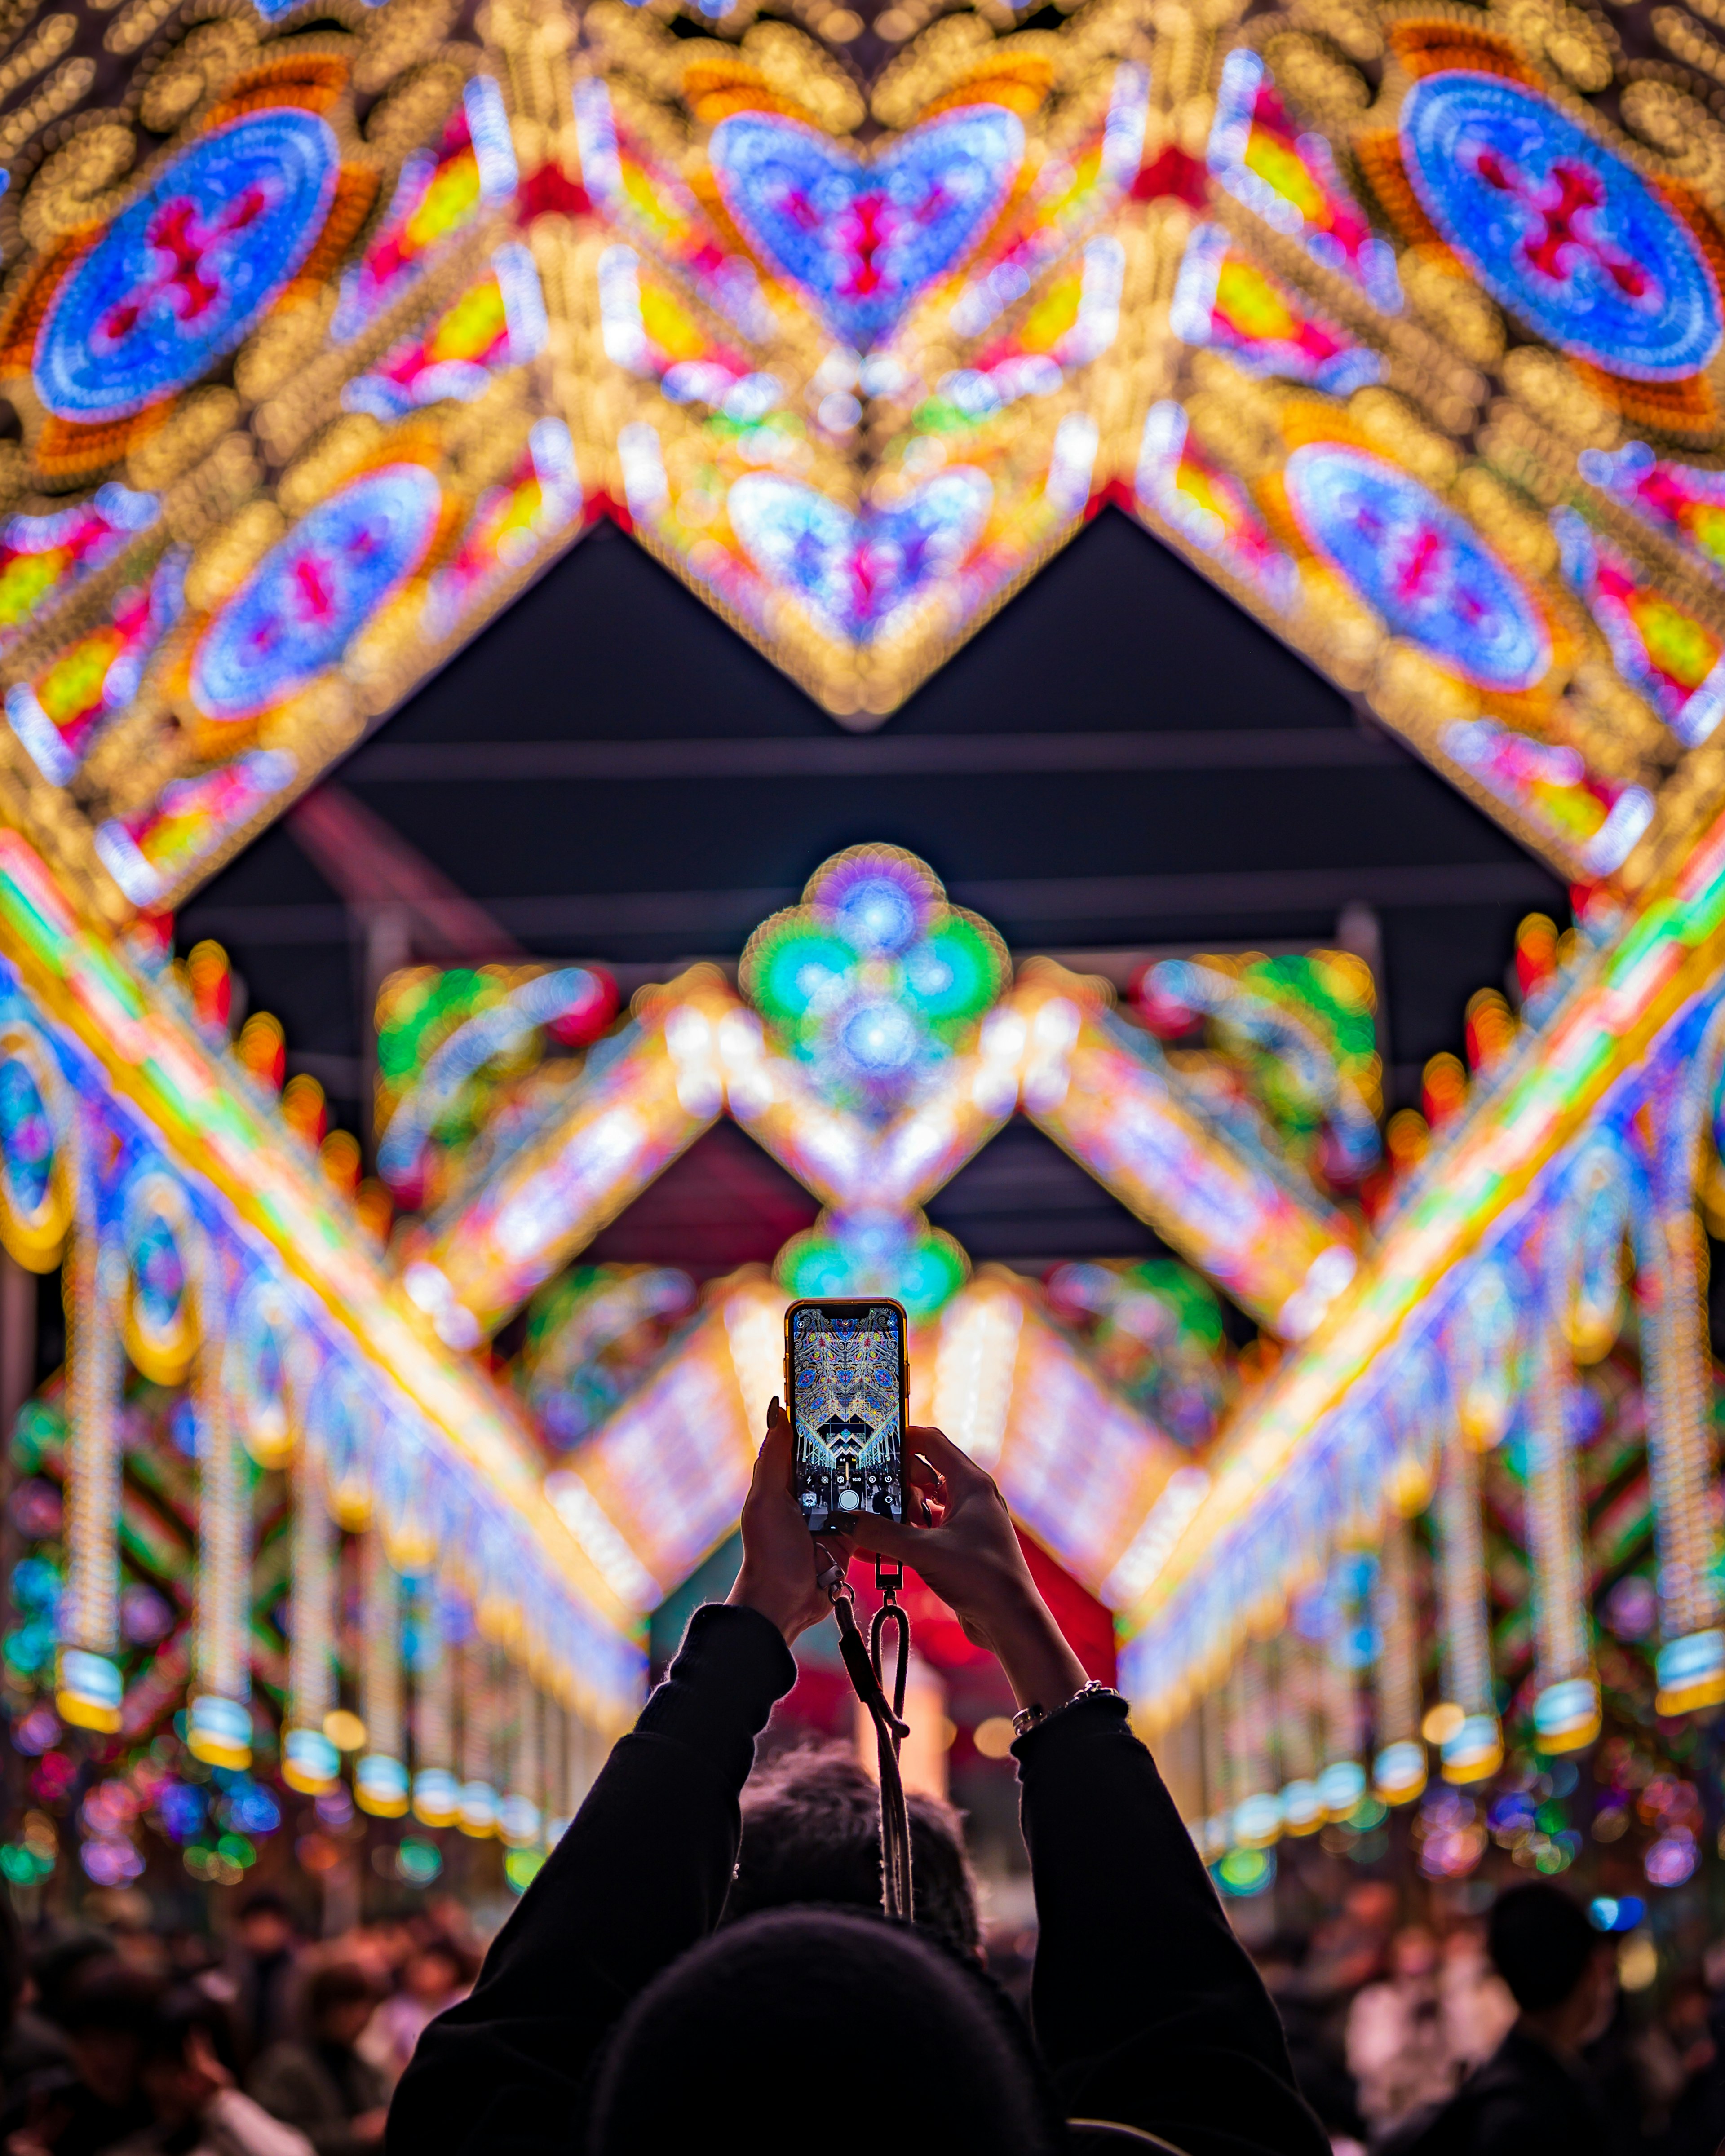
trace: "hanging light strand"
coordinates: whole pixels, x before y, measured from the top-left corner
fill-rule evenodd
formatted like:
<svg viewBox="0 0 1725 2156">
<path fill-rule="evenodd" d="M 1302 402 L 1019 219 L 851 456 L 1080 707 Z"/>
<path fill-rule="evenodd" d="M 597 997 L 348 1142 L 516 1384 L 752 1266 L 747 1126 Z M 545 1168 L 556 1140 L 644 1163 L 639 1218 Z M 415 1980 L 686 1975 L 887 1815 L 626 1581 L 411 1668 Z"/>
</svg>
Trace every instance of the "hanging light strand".
<svg viewBox="0 0 1725 2156">
<path fill-rule="evenodd" d="M 1662 1648 L 1658 1661 L 1658 1712 L 1671 1715 L 1713 1705 L 1725 1698 L 1725 1646 L 1716 1572 L 1717 1542 L 1710 1353 L 1707 1348 L 1700 1267 L 1701 1230 L 1688 1177 L 1668 1176 L 1653 1229 L 1654 1261 L 1643 1283 L 1649 1469 L 1653 1505 Z"/>
<path fill-rule="evenodd" d="M 399 1817 L 408 1810 L 408 1778 L 405 1758 L 402 1671 L 402 1600 L 399 1578 L 389 1558 L 381 1532 L 375 1524 L 364 1534 L 362 1548 L 362 1594 L 364 1634 L 360 1652 L 360 1715 L 367 1731 L 367 1747 L 355 1770 L 355 1796 L 362 1809 L 377 1816 Z"/>
<path fill-rule="evenodd" d="M 336 1529 L 327 1507 L 321 1471 L 303 1444 L 295 1453 L 291 1475 L 292 1519 L 290 1556 L 293 1618 L 289 1659 L 289 1699 L 283 1744 L 283 1774 L 290 1786 L 310 1794 L 331 1789 L 339 1774 L 339 1756 L 323 1724 L 336 1703 Z"/>
<path fill-rule="evenodd" d="M 64 1721 L 111 1733 L 121 1727 L 121 1681 L 118 1664 L 119 1531 L 122 1466 L 119 1426 L 121 1368 L 119 1310 L 125 1287 L 125 1262 L 117 1245 L 98 1229 L 95 1191 L 83 1172 L 78 1177 L 81 1226 L 72 1236 L 65 1274 L 69 1412 L 65 1483 L 69 1594 L 57 1671 L 56 1703 Z"/>
<path fill-rule="evenodd" d="M 1437 1507 L 1444 1681 L 1450 1723 L 1440 1742 L 1445 1779 L 1456 1784 L 1488 1778 L 1502 1763 L 1502 1748 L 1493 1682 L 1483 1540 L 1478 1456 L 1456 1420 L 1446 1434 Z"/>
<path fill-rule="evenodd" d="M 1537 1686 L 1533 1717 L 1539 1743 L 1548 1752 L 1578 1748 L 1591 1742 L 1599 1731 L 1599 1704 L 1589 1640 L 1589 1578 L 1576 1464 L 1568 1424 L 1571 1376 L 1561 1326 L 1548 1321 L 1532 1349 L 1526 1429 L 1527 1546 L 1531 1564 Z"/>
<path fill-rule="evenodd" d="M 1410 1802 L 1423 1789 L 1426 1778 L 1425 1753 L 1420 1735 L 1421 1700 L 1411 1531 L 1408 1521 L 1393 1508 L 1386 1515 L 1373 1599 L 1378 1648 L 1375 1671 L 1375 1707 L 1378 1748 L 1373 1775 L 1378 1796 L 1390 1804 Z"/>
</svg>

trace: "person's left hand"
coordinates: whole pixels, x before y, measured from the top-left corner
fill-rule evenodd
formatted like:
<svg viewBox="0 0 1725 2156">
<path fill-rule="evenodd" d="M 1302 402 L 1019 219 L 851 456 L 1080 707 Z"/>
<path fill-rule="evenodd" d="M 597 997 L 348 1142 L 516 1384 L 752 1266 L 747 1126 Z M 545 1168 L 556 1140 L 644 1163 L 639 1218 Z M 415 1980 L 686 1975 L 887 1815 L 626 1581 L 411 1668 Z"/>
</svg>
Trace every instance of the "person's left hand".
<svg viewBox="0 0 1725 2156">
<path fill-rule="evenodd" d="M 836 1563 L 842 1573 L 851 1555 L 849 1537 L 834 1534 L 818 1538 L 811 1533 L 792 1495 L 793 1428 L 777 1397 L 769 1405 L 767 1430 L 742 1513 L 742 1564 L 726 1603 L 756 1609 L 779 1629 L 788 1645 L 830 1612 L 830 1599 L 818 1578 Z"/>
</svg>

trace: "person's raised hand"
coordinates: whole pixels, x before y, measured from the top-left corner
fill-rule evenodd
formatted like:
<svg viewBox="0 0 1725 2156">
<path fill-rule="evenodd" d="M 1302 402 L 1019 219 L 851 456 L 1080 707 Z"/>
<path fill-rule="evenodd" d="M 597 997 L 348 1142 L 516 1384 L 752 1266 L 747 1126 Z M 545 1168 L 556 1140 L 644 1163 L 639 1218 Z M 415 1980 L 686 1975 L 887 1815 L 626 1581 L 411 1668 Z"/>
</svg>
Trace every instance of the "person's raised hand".
<svg viewBox="0 0 1725 2156">
<path fill-rule="evenodd" d="M 778 1627 L 788 1644 L 830 1612 L 830 1599 L 819 1580 L 835 1563 L 842 1573 L 851 1553 L 848 1537 L 834 1534 L 819 1538 L 811 1534 L 791 1492 L 793 1442 L 792 1424 L 776 1397 L 769 1406 L 767 1430 L 742 1512 L 742 1563 L 727 1603 L 757 1609 Z"/>
<path fill-rule="evenodd" d="M 906 1430 L 903 1450 L 904 1517 L 902 1522 L 870 1514 L 859 1521 L 858 1535 L 870 1553 L 907 1564 L 952 1607 L 972 1641 L 995 1652 L 1021 1707 L 1039 1706 L 1051 1711 L 1083 1686 L 1086 1673 L 1063 1636 L 1031 1577 L 1004 1499 L 992 1477 L 937 1428 L 913 1426 Z"/>
</svg>

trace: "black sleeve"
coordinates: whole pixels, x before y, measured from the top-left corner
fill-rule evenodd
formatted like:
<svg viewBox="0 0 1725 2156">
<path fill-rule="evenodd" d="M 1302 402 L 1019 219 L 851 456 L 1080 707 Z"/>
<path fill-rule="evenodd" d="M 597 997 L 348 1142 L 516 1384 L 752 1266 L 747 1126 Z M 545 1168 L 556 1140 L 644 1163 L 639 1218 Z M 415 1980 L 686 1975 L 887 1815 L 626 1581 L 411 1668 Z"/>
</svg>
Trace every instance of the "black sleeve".
<svg viewBox="0 0 1725 2156">
<path fill-rule="evenodd" d="M 1211 1881 L 1147 1748 L 1129 1729 L 1124 1702 L 1106 1696 L 1080 1701 L 1034 1727 L 1012 1747 L 1019 1763 L 1022 1825 L 1029 1855 L 1040 1925 L 1031 2005 L 1037 2041 L 1069 2117 L 1108 2119 L 1164 2137 L 1192 2156 L 1328 2156 L 1328 2138 L 1296 2092 L 1282 2027 L 1260 1979 L 1230 1927 Z"/>
<path fill-rule="evenodd" d="M 775 1626 L 753 1610 L 714 1605 L 698 1609 L 666 1681 L 650 1697 L 633 1732 L 619 1742 L 572 1823 L 495 1941 L 473 1994 L 429 2026 L 393 2097 L 387 2139 L 388 2156 L 570 2156 L 581 2085 L 607 2031 L 634 1995 L 660 1971 L 715 1927 L 732 1878 L 740 1835 L 739 1793 L 753 1763 L 753 1739 L 795 1676 L 795 1663 Z"/>
</svg>

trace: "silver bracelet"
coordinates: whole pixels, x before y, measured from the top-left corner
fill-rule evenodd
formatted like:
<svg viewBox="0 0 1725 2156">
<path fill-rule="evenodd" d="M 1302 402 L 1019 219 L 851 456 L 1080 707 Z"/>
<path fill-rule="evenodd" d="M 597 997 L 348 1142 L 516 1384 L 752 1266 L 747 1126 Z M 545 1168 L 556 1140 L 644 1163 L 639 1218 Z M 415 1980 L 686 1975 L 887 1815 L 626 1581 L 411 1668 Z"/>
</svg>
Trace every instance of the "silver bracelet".
<svg viewBox="0 0 1725 2156">
<path fill-rule="evenodd" d="M 1032 1704 L 1015 1712 L 1012 1718 L 1012 1726 L 1015 1739 L 1024 1735 L 1032 1728 L 1052 1718 L 1051 1712 L 1037 1704 Z M 1091 1679 L 1052 1712 L 1056 1715 L 1082 1700 L 1097 1697 L 1123 1700 L 1123 1694 L 1097 1679 Z"/>
</svg>

